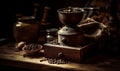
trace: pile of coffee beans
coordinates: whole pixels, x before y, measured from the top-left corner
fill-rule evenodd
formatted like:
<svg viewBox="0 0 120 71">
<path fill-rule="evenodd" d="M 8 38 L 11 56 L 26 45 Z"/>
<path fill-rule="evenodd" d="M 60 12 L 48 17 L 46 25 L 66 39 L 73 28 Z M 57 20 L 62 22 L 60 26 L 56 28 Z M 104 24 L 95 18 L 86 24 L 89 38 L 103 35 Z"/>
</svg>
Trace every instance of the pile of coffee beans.
<svg viewBox="0 0 120 71">
<path fill-rule="evenodd" d="M 41 62 L 46 61 L 51 64 L 67 64 L 69 62 L 67 60 L 61 59 L 48 58 L 44 58 L 39 61 Z"/>
<path fill-rule="evenodd" d="M 29 51 L 34 50 L 41 48 L 40 47 L 40 45 L 35 43 L 31 43 L 31 44 L 26 45 L 24 49 L 25 50 L 31 50 Z"/>
<path fill-rule="evenodd" d="M 42 48 L 42 45 L 41 45 L 34 43 L 30 43 L 32 44 L 28 44 L 24 47 L 23 48 L 24 52 L 25 50 L 25 54 L 23 55 L 24 57 L 34 55 L 38 53 Z"/>
</svg>

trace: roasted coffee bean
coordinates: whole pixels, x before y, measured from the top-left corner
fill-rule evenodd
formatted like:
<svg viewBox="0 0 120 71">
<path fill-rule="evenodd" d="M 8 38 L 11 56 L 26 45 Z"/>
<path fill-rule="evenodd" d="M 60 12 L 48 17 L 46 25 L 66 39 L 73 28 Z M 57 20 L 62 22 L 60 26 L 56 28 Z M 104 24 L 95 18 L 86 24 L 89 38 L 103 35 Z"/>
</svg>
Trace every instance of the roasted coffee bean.
<svg viewBox="0 0 120 71">
<path fill-rule="evenodd" d="M 26 57 L 28 55 L 24 54 L 23 53 L 23 57 Z"/>
<path fill-rule="evenodd" d="M 48 63 L 53 64 L 53 59 L 48 59 Z"/>
<path fill-rule="evenodd" d="M 47 61 L 47 58 L 44 58 L 40 60 L 40 62 Z"/>
</svg>

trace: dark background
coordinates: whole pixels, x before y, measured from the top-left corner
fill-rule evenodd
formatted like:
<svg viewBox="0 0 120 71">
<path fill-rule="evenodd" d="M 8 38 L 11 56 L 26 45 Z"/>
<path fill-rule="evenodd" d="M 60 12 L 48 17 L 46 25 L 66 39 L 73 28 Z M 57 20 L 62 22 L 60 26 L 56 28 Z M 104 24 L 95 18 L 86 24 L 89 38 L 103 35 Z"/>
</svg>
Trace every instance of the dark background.
<svg viewBox="0 0 120 71">
<path fill-rule="evenodd" d="M 29 16 L 33 15 L 35 6 L 33 5 L 36 3 L 40 4 L 40 8 L 39 6 L 37 14 L 36 16 L 36 19 L 40 21 L 42 17 L 44 11 L 44 7 L 47 6 L 51 8 L 51 11 L 50 9 L 49 14 L 48 21 L 52 23 L 53 26 L 54 24 L 54 27 L 58 27 L 59 22 L 57 14 L 57 9 L 69 6 L 79 6 L 83 7 L 87 0 L 73 0 L 75 1 L 69 0 L 14 0 L 16 1 L 12 0 L 3 0 L 1 1 L 0 2 L 0 38 L 7 37 L 13 37 L 13 26 L 16 21 L 17 17 L 16 18 L 16 14 L 21 14 L 25 16 Z"/>
<path fill-rule="evenodd" d="M 51 23 L 51 27 L 59 27 L 59 24 L 61 24 L 58 18 L 57 10 L 60 8 L 71 6 L 77 6 L 82 7 L 89 6 L 89 4 L 93 1 L 100 1 L 104 3 L 104 1 L 105 0 L 73 0 L 75 1 L 71 0 L 14 0 L 16 1 L 12 0 L 4 0 L 0 1 L 0 38 L 4 38 L 6 37 L 13 38 L 13 26 L 16 21 L 16 20 L 18 16 L 15 15 L 22 14 L 24 16 L 32 16 L 34 12 L 35 7 L 34 4 L 36 3 L 40 4 L 40 7 L 38 7 L 37 15 L 36 16 L 36 20 L 41 21 L 41 19 L 43 15 L 44 11 L 44 7 L 46 6 L 50 7 L 49 16 L 47 19 L 49 23 L 50 22 Z M 114 26 L 118 28 L 119 28 L 119 24 L 120 25 L 118 21 L 118 15 L 119 13 L 119 16 L 120 17 L 120 5 L 119 6 L 120 1 L 118 0 L 111 0 L 111 2 L 111 3 L 106 1 L 110 1 L 110 0 L 106 0 L 105 2 L 111 5 L 110 8 L 111 9 L 106 11 L 108 12 L 109 11 L 114 18 L 112 21 L 112 27 Z M 97 5 L 93 5 L 95 6 L 99 6 L 99 4 L 95 4 Z M 104 7 L 104 4 L 100 6 Z M 103 10 L 105 10 L 104 8 Z M 119 21 L 120 19 L 120 18 L 119 18 Z"/>
</svg>

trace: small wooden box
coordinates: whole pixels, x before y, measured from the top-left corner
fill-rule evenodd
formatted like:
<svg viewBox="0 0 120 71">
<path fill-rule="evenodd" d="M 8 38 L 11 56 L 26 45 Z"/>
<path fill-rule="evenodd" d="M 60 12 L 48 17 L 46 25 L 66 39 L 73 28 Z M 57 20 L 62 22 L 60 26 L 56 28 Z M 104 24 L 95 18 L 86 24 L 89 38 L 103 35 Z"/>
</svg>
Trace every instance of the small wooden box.
<svg viewBox="0 0 120 71">
<path fill-rule="evenodd" d="M 45 44 L 44 45 L 44 56 L 47 58 L 58 58 L 58 54 L 60 53 L 64 53 L 63 54 L 67 60 L 74 62 L 81 62 L 85 60 L 93 54 L 97 47 L 96 48 L 94 43 L 90 43 L 84 46 L 76 47 L 65 46 L 54 44 L 47 43 Z"/>
</svg>

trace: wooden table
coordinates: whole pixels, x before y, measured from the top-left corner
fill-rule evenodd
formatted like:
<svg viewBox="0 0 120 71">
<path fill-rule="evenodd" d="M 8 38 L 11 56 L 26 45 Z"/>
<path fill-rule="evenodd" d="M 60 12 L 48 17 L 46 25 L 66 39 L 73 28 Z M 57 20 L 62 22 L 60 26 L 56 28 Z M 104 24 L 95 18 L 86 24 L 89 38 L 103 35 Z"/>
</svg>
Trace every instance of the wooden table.
<svg viewBox="0 0 120 71">
<path fill-rule="evenodd" d="M 41 55 L 37 57 L 23 57 L 24 52 L 22 51 L 15 51 L 14 43 L 10 43 L 0 46 L 0 64 L 3 65 L 11 66 L 15 67 L 24 68 L 32 70 L 39 71 L 39 70 L 42 71 L 120 71 L 120 58 L 118 57 L 109 57 L 105 55 L 97 54 L 98 55 L 89 59 L 84 63 L 77 63 L 69 62 L 66 64 L 50 64 L 46 61 L 40 62 L 40 60 L 45 56 L 41 56 Z"/>
</svg>

